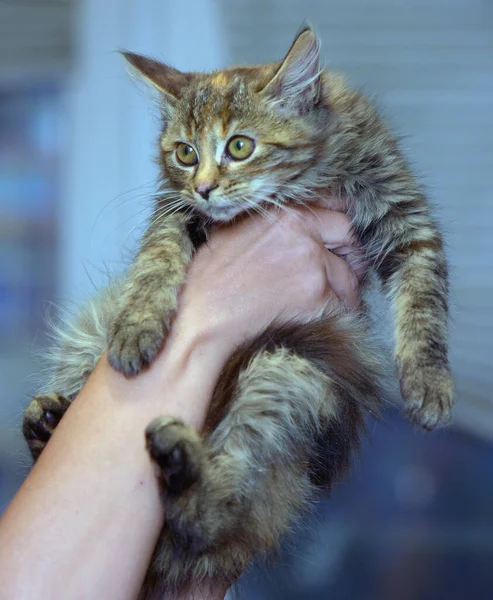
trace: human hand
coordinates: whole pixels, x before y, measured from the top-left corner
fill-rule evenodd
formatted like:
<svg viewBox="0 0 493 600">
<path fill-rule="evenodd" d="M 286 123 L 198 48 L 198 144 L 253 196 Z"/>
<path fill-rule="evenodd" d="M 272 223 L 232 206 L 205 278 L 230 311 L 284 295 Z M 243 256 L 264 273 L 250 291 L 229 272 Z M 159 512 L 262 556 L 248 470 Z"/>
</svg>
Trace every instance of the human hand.
<svg viewBox="0 0 493 600">
<path fill-rule="evenodd" d="M 270 219 L 258 216 L 247 217 L 238 223 L 219 228 L 213 232 L 209 241 L 200 248 L 192 261 L 180 299 L 178 315 L 172 330 L 172 337 L 178 335 L 186 339 L 215 340 L 215 352 L 223 353 L 225 359 L 235 347 L 247 339 L 253 337 L 275 320 L 286 321 L 293 319 L 307 320 L 316 314 L 329 302 L 342 301 L 351 308 L 359 303 L 359 279 L 365 274 L 359 259 L 358 248 L 351 236 L 349 219 L 344 214 L 324 208 L 297 208 L 282 212 Z"/>
</svg>

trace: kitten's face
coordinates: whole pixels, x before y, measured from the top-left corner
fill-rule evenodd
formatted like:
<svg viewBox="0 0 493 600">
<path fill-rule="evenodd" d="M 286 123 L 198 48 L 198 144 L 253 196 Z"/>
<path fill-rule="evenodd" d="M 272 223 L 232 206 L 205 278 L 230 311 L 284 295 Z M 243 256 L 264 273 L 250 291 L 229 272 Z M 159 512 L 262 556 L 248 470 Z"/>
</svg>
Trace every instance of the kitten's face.
<svg viewBox="0 0 493 600">
<path fill-rule="evenodd" d="M 165 183 L 178 193 L 183 205 L 199 211 L 215 221 L 227 221 L 246 211 L 262 211 L 262 206 L 270 203 L 278 205 L 292 199 L 300 200 L 309 189 L 306 175 L 316 164 L 324 138 L 320 115 L 324 111 L 319 61 L 319 42 L 311 30 L 305 28 L 298 35 L 282 63 L 249 68 L 235 68 L 208 74 L 183 73 L 156 61 L 137 55 L 126 53 L 126 58 L 139 73 L 162 94 L 164 126 L 160 142 L 160 155 Z"/>
<path fill-rule="evenodd" d="M 297 179 L 315 159 L 316 149 L 313 138 L 313 128 L 301 119 L 289 118 L 272 109 L 257 91 L 241 76 L 232 71 L 204 78 L 185 93 L 175 108 L 161 138 L 161 157 L 164 174 L 173 187 L 180 191 L 183 202 L 216 221 L 228 221 L 242 212 L 260 210 L 258 206 L 281 201 Z"/>
</svg>

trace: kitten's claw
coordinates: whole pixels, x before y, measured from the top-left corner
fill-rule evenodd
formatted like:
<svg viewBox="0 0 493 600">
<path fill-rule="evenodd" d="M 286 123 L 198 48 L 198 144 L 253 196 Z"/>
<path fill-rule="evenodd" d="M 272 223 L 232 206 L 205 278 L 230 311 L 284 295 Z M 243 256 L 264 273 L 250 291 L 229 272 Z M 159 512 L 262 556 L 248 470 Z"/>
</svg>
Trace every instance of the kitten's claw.
<svg viewBox="0 0 493 600">
<path fill-rule="evenodd" d="M 159 417 L 151 422 L 146 430 L 146 446 L 151 457 L 159 468 L 159 476 L 162 480 L 168 493 L 176 495 L 181 493 L 188 488 L 199 479 L 200 475 L 203 451 L 201 441 L 198 435 L 193 429 L 174 417 Z"/>
<path fill-rule="evenodd" d="M 126 323 L 124 318 L 117 318 L 112 325 L 109 340 L 108 359 L 111 365 L 127 377 L 135 376 L 149 365 L 159 352 L 164 342 L 165 332 L 162 321 L 147 319 L 140 323 Z"/>
<path fill-rule="evenodd" d="M 70 402 L 64 397 L 55 393 L 48 393 L 35 396 L 25 411 L 23 422 L 23 433 L 34 460 L 36 460 L 48 442 L 54 430 L 70 405 Z"/>
<path fill-rule="evenodd" d="M 427 368 L 403 369 L 401 377 L 401 391 L 406 404 L 406 412 L 411 422 L 428 430 L 446 426 L 450 424 L 454 393 L 454 384 L 450 372 L 444 367 L 428 367 Z"/>
</svg>

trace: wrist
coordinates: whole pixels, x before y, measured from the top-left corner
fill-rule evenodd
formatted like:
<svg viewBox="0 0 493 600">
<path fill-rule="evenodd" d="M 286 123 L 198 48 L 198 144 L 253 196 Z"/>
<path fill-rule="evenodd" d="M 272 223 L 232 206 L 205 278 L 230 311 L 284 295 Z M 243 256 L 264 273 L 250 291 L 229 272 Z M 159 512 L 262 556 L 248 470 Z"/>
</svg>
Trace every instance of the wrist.
<svg viewBox="0 0 493 600">
<path fill-rule="evenodd" d="M 161 414 L 173 415 L 199 430 L 202 428 L 213 392 L 222 369 L 229 355 L 226 347 L 217 336 L 208 336 L 202 329 L 181 328 L 178 330 L 173 326 L 162 352 L 147 372 L 135 380 L 146 379 L 146 388 L 155 394 Z"/>
<path fill-rule="evenodd" d="M 224 315 L 217 315 L 211 312 L 205 314 L 201 311 L 194 310 L 189 306 L 184 309 L 180 310 L 170 330 L 162 355 L 164 360 L 178 369 L 182 369 L 192 364 L 201 364 L 219 374 L 224 364 L 237 346 L 236 342 L 232 338 L 235 328 L 224 323 Z"/>
</svg>

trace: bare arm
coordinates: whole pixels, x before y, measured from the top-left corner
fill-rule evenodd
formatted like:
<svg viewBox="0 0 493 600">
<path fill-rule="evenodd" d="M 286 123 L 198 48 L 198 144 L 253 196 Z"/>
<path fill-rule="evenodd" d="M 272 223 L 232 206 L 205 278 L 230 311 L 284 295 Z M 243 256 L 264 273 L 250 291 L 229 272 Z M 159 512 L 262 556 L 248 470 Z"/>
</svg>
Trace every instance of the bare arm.
<svg viewBox="0 0 493 600">
<path fill-rule="evenodd" d="M 0 527 L 0 598 L 136 598 L 164 517 L 150 460 L 144 448 L 143 432 L 150 420 L 164 412 L 176 414 L 187 421 L 199 425 L 201 419 L 200 410 L 207 406 L 215 365 L 207 356 L 198 355 L 177 363 L 171 345 L 145 376 L 129 381 L 112 370 L 104 358 L 62 421 L 55 434 L 3 518 Z"/>
<path fill-rule="evenodd" d="M 334 295 L 357 299 L 357 279 L 338 257 L 324 251 L 323 244 L 329 242 L 335 247 L 347 245 L 349 224 L 344 217 L 326 211 L 317 218 L 306 213 L 301 220 L 283 219 L 280 225 L 254 219 L 216 233 L 208 246 L 200 250 L 192 263 L 176 319 L 163 352 L 147 372 L 130 381 L 111 369 L 104 357 L 61 422 L 38 462 L 0 521 L 0 599 L 15 600 L 95 598 L 136 599 L 163 521 L 164 514 L 150 460 L 144 448 L 144 429 L 152 419 L 162 414 L 171 413 L 200 429 L 214 385 L 227 356 L 236 345 L 280 315 L 287 319 L 315 311 Z M 196 598 L 222 598 L 226 590 L 220 587 L 195 594 Z"/>
</svg>

